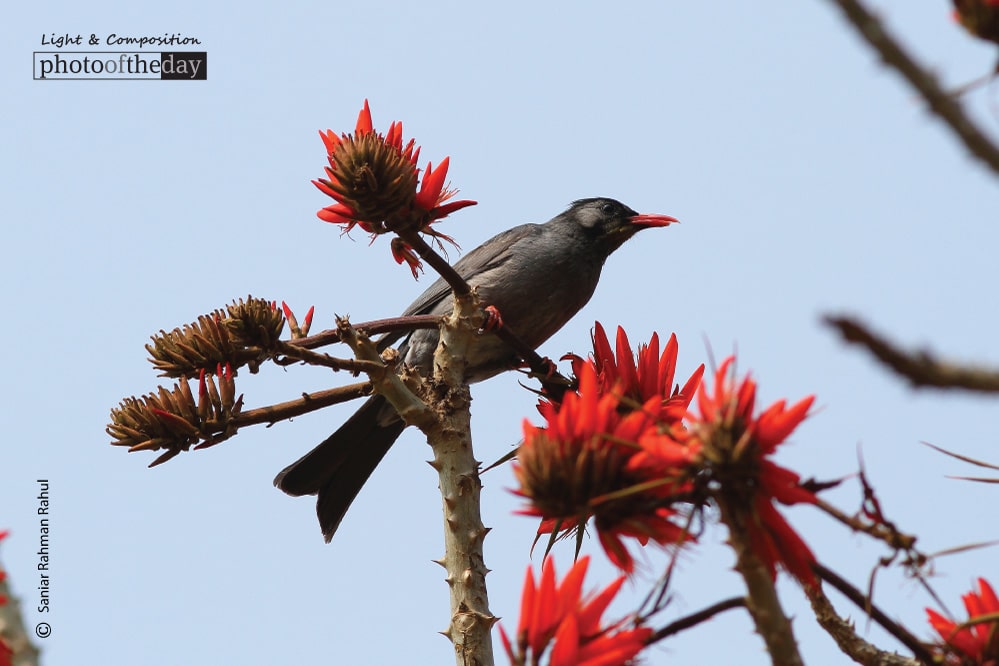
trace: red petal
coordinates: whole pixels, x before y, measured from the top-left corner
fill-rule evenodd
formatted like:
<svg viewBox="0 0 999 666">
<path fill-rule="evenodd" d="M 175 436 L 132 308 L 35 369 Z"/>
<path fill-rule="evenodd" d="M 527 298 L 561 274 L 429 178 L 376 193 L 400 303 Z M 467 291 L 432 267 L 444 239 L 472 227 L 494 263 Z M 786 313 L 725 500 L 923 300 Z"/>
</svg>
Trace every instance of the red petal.
<svg viewBox="0 0 999 666">
<path fill-rule="evenodd" d="M 978 582 L 980 590 L 980 595 L 983 607 L 985 613 L 995 613 L 999 612 L 999 598 L 993 589 L 984 578 L 979 578 Z M 999 0 L 995 1 L 999 4 Z"/>
<path fill-rule="evenodd" d="M 759 479 L 762 491 L 784 504 L 789 505 L 801 503 L 815 504 L 818 500 L 814 493 L 800 486 L 800 478 L 798 474 L 769 460 L 762 460 L 759 475 Z"/>
<path fill-rule="evenodd" d="M 549 666 L 578 666 L 578 655 L 580 639 L 579 629 L 574 615 L 569 615 L 560 624 L 554 637 L 555 643 L 549 659 Z M 538 653 L 533 653 L 536 658 Z"/>
<path fill-rule="evenodd" d="M 414 205 L 422 210 L 429 211 L 435 207 L 439 200 L 445 181 L 449 164 L 449 157 L 445 157 L 435 171 L 429 162 L 423 176 L 419 192 L 418 192 L 414 201 Z"/>
<path fill-rule="evenodd" d="M 373 131 L 373 125 L 368 100 L 365 99 L 363 109 L 360 111 L 355 128 L 355 134 L 365 134 Z"/>
<path fill-rule="evenodd" d="M 338 203 L 325 207 L 317 212 L 317 216 L 321 219 L 327 222 L 342 224 L 349 224 L 354 222 L 355 212 L 347 206 Z"/>
<path fill-rule="evenodd" d="M 634 355 L 626 333 L 620 325 L 617 329 L 616 342 L 616 346 L 617 366 L 620 379 L 622 383 L 622 389 L 626 394 L 630 394 L 634 392 L 638 389 L 638 383 L 637 370 Z"/>
<path fill-rule="evenodd" d="M 311 181 L 317 188 L 325 194 L 335 199 L 340 197 L 341 195 L 333 190 L 326 182 L 317 179 Z"/>
<path fill-rule="evenodd" d="M 784 410 L 784 401 L 779 401 L 769 408 L 759 417 L 754 435 L 757 441 L 766 452 L 772 451 L 776 446 L 783 442 L 798 425 L 807 417 L 807 413 L 815 399 L 814 395 L 805 398 L 786 410 Z"/>
<path fill-rule="evenodd" d="M 520 620 L 517 631 L 517 637 L 526 635 L 529 620 L 533 617 L 533 611 L 534 607 L 536 590 L 532 567 L 528 566 L 523 586 L 520 613 Z"/>
<path fill-rule="evenodd" d="M 634 567 L 634 563 L 632 558 L 617 534 L 607 530 L 598 530 L 598 536 L 601 544 L 604 550 L 611 562 L 625 573 L 628 574 L 632 573 Z"/>
<path fill-rule="evenodd" d="M 432 220 L 437 220 L 446 217 L 452 213 L 463 208 L 475 205 L 477 205 L 477 202 L 472 200 L 459 200 L 440 206 L 433 208 L 430 212 L 430 216 Z"/>
<path fill-rule="evenodd" d="M 619 632 L 615 634 L 602 636 L 583 645 L 578 653 L 576 666 L 618 666 L 629 663 L 645 646 L 652 635 L 653 631 L 647 627 L 633 630 Z"/>
<path fill-rule="evenodd" d="M 564 578 L 559 586 L 556 616 L 559 620 L 574 612 L 580 603 L 582 592 L 582 586 L 589 563 L 589 556 L 584 556 L 578 560 Z"/>
<path fill-rule="evenodd" d="M 402 125 L 401 121 L 393 121 L 390 126 L 385 138 L 385 142 L 386 144 L 394 147 L 402 153 Z"/>
<path fill-rule="evenodd" d="M 499 626 L 499 630 L 501 641 L 509 659 L 510 659 L 511 663 L 517 663 L 517 656 L 513 649 L 512 645 L 501 623 Z"/>
<path fill-rule="evenodd" d="M 334 153 L 341 143 L 341 138 L 328 128 L 325 133 L 320 130 L 319 133 L 324 143 L 328 154 Z"/>
<path fill-rule="evenodd" d="M 584 635 L 591 635 L 599 632 L 601 617 L 616 595 L 627 577 L 621 576 L 609 585 L 595 597 L 583 606 L 578 612 L 580 629 Z"/>
<path fill-rule="evenodd" d="M 555 615 L 558 600 L 556 589 L 554 564 L 550 558 L 546 558 L 542 566 L 541 578 L 535 594 L 533 611 L 527 626 L 527 643 L 535 654 L 539 654 L 543 650 L 549 639 L 548 633 L 554 626 L 558 619 Z"/>
<path fill-rule="evenodd" d="M 806 544 L 773 506 L 768 498 L 758 496 L 755 502 L 757 517 L 762 526 L 772 540 L 776 560 L 782 563 L 785 569 L 801 583 L 810 586 L 818 586 L 818 581 L 812 569 L 812 565 L 815 561 L 814 555 Z M 753 525 L 754 520 L 748 524 Z"/>
</svg>

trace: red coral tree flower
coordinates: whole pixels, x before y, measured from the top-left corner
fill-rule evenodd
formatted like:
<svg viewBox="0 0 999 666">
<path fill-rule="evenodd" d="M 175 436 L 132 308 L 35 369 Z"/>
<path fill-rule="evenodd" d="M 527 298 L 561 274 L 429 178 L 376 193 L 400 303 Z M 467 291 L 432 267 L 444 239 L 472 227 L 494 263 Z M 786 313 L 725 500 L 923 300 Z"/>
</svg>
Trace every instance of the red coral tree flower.
<svg viewBox="0 0 999 666">
<path fill-rule="evenodd" d="M 519 624 L 512 641 L 500 625 L 501 640 L 512 664 L 519 666 L 536 666 L 550 646 L 549 666 L 613 666 L 627 664 L 640 652 L 652 636 L 652 629 L 644 627 L 624 628 L 627 618 L 606 626 L 602 626 L 601 617 L 620 589 L 625 579 L 620 577 L 598 594 L 582 597 L 582 586 L 589 562 L 588 556 L 579 559 L 560 584 L 556 583 L 555 566 L 547 557 L 542 568 L 541 578 L 536 585 L 532 569 L 528 567 L 522 594 Z"/>
<path fill-rule="evenodd" d="M 740 512 L 738 518 L 745 528 L 751 550 L 769 569 L 771 577 L 775 577 L 778 564 L 804 585 L 817 585 L 818 581 L 812 569 L 815 558 L 808 546 L 787 522 L 774 505 L 774 501 L 787 505 L 817 502 L 815 494 L 801 485 L 799 475 L 773 462 L 770 457 L 804 419 L 814 401 L 814 396 L 809 396 L 790 406 L 782 399 L 754 417 L 756 382 L 747 377 L 737 384 L 732 373 L 734 357 L 728 357 L 716 371 L 713 392 L 702 386 L 698 398 L 699 415 L 688 414 L 689 431 L 674 430 L 674 434 L 680 442 L 696 441 L 717 500 Z"/>
<path fill-rule="evenodd" d="M 543 401 L 539 408 L 547 423 L 542 429 L 524 421 L 524 443 L 519 450 L 514 472 L 519 484 L 518 494 L 529 499 L 531 505 L 521 513 L 542 517 L 539 535 L 566 528 L 566 534 L 581 530 L 592 516 L 601 543 L 609 558 L 625 572 L 633 571 L 633 560 L 623 542 L 625 537 L 638 539 L 643 546 L 650 540 L 665 546 L 684 543 L 689 535 L 671 519 L 677 514 L 670 507 L 672 495 L 684 492 L 690 484 L 680 471 L 668 478 L 645 476 L 629 467 L 629 462 L 647 440 L 662 440 L 658 417 L 665 397 L 654 395 L 637 409 L 624 408 L 620 390 L 603 391 L 593 362 L 586 362 L 579 369 L 579 391 L 567 392 L 560 403 Z"/>
<path fill-rule="evenodd" d="M 954 666 L 999 666 L 999 599 L 993 589 L 985 579 L 979 577 L 978 582 L 979 593 L 973 591 L 961 596 L 969 617 L 967 621 L 959 624 L 946 618 L 932 609 L 926 608 L 929 622 L 941 637 L 944 642 L 936 647 L 944 656 L 946 664 Z"/>
<path fill-rule="evenodd" d="M 373 235 L 396 231 L 413 229 L 429 235 L 442 247 L 442 241 L 455 242 L 450 237 L 431 228 L 433 223 L 462 208 L 476 204 L 472 200 L 449 201 L 458 192 L 445 185 L 450 158 L 446 158 L 435 168 L 428 163 L 421 180 L 417 166 L 420 150 L 413 139 L 404 144 L 402 122 L 394 121 L 384 135 L 374 131 L 369 105 L 366 100 L 357 120 L 353 133 L 337 134 L 330 129 L 320 133 L 327 151 L 329 165 L 325 169 L 327 177 L 311 181 L 314 185 L 337 202 L 318 211 L 317 216 L 324 221 L 342 225 L 346 233 L 356 225 Z M 407 262 L 415 274 L 420 262 L 409 244 L 400 240 L 391 248 L 398 263 Z"/>
<path fill-rule="evenodd" d="M 615 346 L 612 348 L 601 322 L 595 322 L 592 338 L 593 350 L 592 362 L 598 374 L 600 387 L 603 392 L 617 391 L 621 396 L 624 408 L 638 409 L 650 399 L 659 396 L 661 400 L 658 418 L 668 425 L 681 420 L 695 394 L 704 371 L 704 365 L 699 366 L 681 388 L 673 384 L 677 365 L 678 345 L 676 335 L 672 334 L 661 354 L 658 333 L 653 333 L 648 344 L 639 345 L 637 355 L 633 351 L 626 333 L 622 327 L 617 328 Z M 571 360 L 574 373 L 578 376 L 586 360 L 576 355 L 567 355 Z"/>
</svg>

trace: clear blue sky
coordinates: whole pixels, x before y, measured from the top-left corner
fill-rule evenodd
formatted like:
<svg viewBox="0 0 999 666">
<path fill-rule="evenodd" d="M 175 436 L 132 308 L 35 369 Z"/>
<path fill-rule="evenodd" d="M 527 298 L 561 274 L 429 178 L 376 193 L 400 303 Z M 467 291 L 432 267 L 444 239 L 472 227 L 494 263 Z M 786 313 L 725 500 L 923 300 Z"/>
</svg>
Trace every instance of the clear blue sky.
<svg viewBox="0 0 999 666">
<path fill-rule="evenodd" d="M 949 357 L 999 364 L 995 343 L 999 191 L 995 178 L 981 169 L 823 1 L 764 3 L 351 3 L 243 5 L 237 10 L 188 1 L 139 5 L 102 1 L 12 5 L 2 27 L 4 259 L 3 482 L 0 486 L 0 527 L 12 529 L 0 553 L 31 625 L 48 620 L 54 633 L 42 645 L 46 666 L 81 664 L 449 663 L 447 588 L 432 560 L 442 554 L 436 481 L 417 433 L 407 433 L 360 496 L 331 546 L 322 543 L 310 499 L 291 500 L 271 487 L 272 475 L 332 431 L 350 412 L 347 406 L 241 434 L 223 445 L 146 470 L 152 456 L 110 447 L 104 430 L 110 406 L 158 385 L 143 348 L 151 333 L 179 325 L 246 293 L 317 309 L 318 327 L 347 312 L 357 321 L 396 314 L 424 288 L 390 260 L 387 242 L 350 241 L 314 216 L 326 200 L 308 181 L 322 173 L 324 151 L 316 129 L 349 130 L 365 97 L 379 128 L 398 118 L 432 161 L 451 155 L 451 181 L 480 205 L 455 215 L 444 228 L 467 248 L 516 223 L 547 220 L 575 198 L 605 194 L 643 211 L 675 214 L 683 224 L 645 233 L 611 258 L 590 306 L 541 350 L 550 357 L 586 351 L 591 323 L 624 324 L 634 341 L 677 332 L 682 372 L 738 348 L 741 367 L 755 372 L 764 401 L 816 393 L 820 408 L 777 458 L 808 477 L 853 473 L 860 449 L 887 512 L 929 552 L 995 537 L 996 489 L 946 479 L 974 470 L 922 447 L 921 440 L 999 463 L 993 399 L 911 391 L 819 325 L 823 312 L 854 312 L 910 345 L 931 345 Z M 43 35 L 181 33 L 201 40 L 210 65 L 206 82 L 44 82 L 32 80 L 29 62 Z M 949 20 L 949 2 L 878 1 L 875 7 L 923 60 L 954 86 L 980 76 L 994 64 L 995 50 L 974 42 Z M 518 516 L 508 471 L 486 474 L 487 562 L 493 611 L 513 622 L 535 522 Z M 767 663 L 747 618 L 733 613 L 652 650 L 647 663 Z M 517 441 L 522 417 L 536 418 L 532 396 L 509 375 L 476 387 L 473 418 L 479 458 L 493 461 Z M 718 532 L 684 555 L 673 604 L 661 623 L 742 591 Z M 818 555 L 861 587 L 882 552 L 807 507 L 787 511 Z M 248 407 L 288 399 L 305 390 L 347 381 L 316 369 L 267 370 L 239 379 Z M 941 559 L 933 583 L 953 608 L 978 574 L 999 582 L 994 549 Z M 926 637 L 922 608 L 932 602 L 895 569 L 878 577 L 877 601 Z M 51 614 L 37 614 L 37 482 L 51 482 Z M 780 586 L 810 664 L 846 663 L 811 620 L 798 588 Z M 976 118 L 995 134 L 999 128 L 999 87 L 967 98 Z M 630 593 L 638 594 L 666 560 L 652 551 Z M 859 491 L 851 483 L 827 496 L 849 512 L 857 508 Z M 861 613 L 836 596 L 833 601 L 865 629 Z M 594 586 L 612 576 L 597 553 Z"/>
</svg>

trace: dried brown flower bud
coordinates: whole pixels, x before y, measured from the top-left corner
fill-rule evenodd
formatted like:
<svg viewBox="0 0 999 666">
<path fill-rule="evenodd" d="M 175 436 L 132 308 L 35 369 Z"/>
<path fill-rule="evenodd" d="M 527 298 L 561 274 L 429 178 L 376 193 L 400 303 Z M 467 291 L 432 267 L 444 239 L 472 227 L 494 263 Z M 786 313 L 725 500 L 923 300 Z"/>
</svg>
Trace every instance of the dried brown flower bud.
<svg viewBox="0 0 999 666">
<path fill-rule="evenodd" d="M 235 301 L 224 310 L 217 310 L 209 314 L 200 316 L 197 321 L 168 332 L 161 330 L 146 347 L 151 356 L 150 360 L 163 377 L 193 377 L 203 370 L 213 373 L 218 366 L 228 364 L 234 369 L 249 364 L 251 372 L 256 372 L 260 362 L 268 355 L 264 352 L 279 339 L 284 325 L 284 317 L 279 308 L 269 301 L 248 296 L 246 300 Z"/>
<path fill-rule="evenodd" d="M 236 428 L 231 422 L 242 410 L 242 396 L 236 397 L 231 367 L 216 367 L 215 377 L 202 370 L 200 374 L 198 400 L 194 398 L 187 380 L 179 381 L 171 391 L 159 386 L 156 393 L 151 393 L 140 398 L 130 397 L 123 400 L 118 407 L 111 410 L 111 422 L 105 431 L 113 438 L 111 445 L 128 447 L 129 452 L 167 449 L 150 466 L 158 465 L 191 448 L 204 448 L 225 440 L 235 434 Z"/>
</svg>

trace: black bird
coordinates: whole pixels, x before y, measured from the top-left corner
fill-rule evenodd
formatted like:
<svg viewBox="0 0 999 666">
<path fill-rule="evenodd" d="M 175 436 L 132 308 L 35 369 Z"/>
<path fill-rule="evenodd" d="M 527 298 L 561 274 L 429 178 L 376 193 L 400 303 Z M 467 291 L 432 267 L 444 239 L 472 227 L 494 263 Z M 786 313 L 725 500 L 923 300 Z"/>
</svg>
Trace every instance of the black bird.
<svg viewBox="0 0 999 666">
<path fill-rule="evenodd" d="M 613 198 L 590 198 L 576 201 L 564 212 L 544 224 L 526 224 L 504 231 L 468 253 L 453 267 L 477 292 L 482 302 L 497 308 L 505 325 L 534 349 L 565 325 L 592 297 L 606 258 L 641 229 L 668 225 L 676 220 L 670 216 L 639 214 Z M 329 542 L 358 492 L 406 426 L 383 396 L 373 395 L 330 437 L 278 474 L 273 483 L 285 493 L 296 496 L 318 494 L 317 512 L 325 540 Z M 467 382 L 478 382 L 516 366 L 521 359 L 502 341 L 493 334 L 484 334 L 469 353 Z M 414 330 L 399 348 L 405 363 L 418 368 L 424 377 L 431 375 L 433 354 L 438 343 L 438 330 Z M 446 314 L 453 308 L 450 287 L 440 278 L 408 307 L 403 315 Z M 384 349 L 404 335 L 400 333 L 380 337 L 378 347 Z"/>
</svg>

